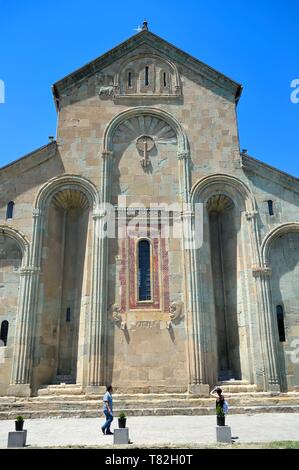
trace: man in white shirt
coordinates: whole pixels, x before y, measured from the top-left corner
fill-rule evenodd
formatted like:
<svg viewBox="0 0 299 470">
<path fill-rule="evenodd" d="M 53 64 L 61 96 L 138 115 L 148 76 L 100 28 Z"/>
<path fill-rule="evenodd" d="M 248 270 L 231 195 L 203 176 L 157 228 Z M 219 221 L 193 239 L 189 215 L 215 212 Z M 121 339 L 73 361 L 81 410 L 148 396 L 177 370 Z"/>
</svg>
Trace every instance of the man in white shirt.
<svg viewBox="0 0 299 470">
<path fill-rule="evenodd" d="M 101 427 L 103 434 L 110 435 L 114 434 L 110 430 L 110 426 L 113 420 L 113 401 L 112 396 L 113 390 L 112 385 L 108 385 L 106 390 L 107 390 L 103 398 L 103 411 L 105 415 L 106 419 L 105 423 Z"/>
</svg>

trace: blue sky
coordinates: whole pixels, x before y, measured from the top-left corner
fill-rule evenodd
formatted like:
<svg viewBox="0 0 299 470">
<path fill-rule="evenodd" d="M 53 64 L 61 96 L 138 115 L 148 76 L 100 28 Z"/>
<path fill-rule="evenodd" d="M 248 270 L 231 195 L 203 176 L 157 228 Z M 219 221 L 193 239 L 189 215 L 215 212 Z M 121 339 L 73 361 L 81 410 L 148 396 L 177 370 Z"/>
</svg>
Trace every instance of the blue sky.
<svg viewBox="0 0 299 470">
<path fill-rule="evenodd" d="M 293 175 L 299 177 L 299 104 L 293 104 L 290 99 L 292 80 L 299 79 L 299 0 L 271 1 L 245 0 L 216 0 L 208 2 L 204 0 L 147 0 L 115 0 L 111 2 L 99 0 L 39 0 L 0 0 L 1 11 L 0 38 L 0 80 L 5 81 L 5 103 L 0 105 L 0 167 L 47 143 L 48 136 L 56 134 L 56 114 L 50 88 L 53 83 L 115 46 L 135 33 L 134 29 L 147 17 L 150 30 L 242 84 L 244 88 L 238 107 L 239 129 L 241 148 L 247 148 L 250 155 Z"/>
</svg>

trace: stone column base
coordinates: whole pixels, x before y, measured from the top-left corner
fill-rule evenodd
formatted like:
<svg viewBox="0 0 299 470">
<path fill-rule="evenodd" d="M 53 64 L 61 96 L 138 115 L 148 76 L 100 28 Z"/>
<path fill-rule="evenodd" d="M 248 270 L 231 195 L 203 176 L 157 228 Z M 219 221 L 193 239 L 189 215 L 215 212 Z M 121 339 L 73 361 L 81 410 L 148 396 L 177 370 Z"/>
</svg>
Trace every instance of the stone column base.
<svg viewBox="0 0 299 470">
<path fill-rule="evenodd" d="M 32 395 L 32 391 L 30 385 L 31 384 L 10 384 L 8 390 L 7 389 L 7 394 L 8 396 L 23 397 L 29 397 Z"/>
<path fill-rule="evenodd" d="M 280 385 L 276 383 L 268 383 L 267 391 L 272 392 L 280 392 Z"/>
<path fill-rule="evenodd" d="M 209 396 L 210 387 L 209 384 L 190 384 L 189 387 L 188 391 L 190 394 L 202 396 Z"/>
<path fill-rule="evenodd" d="M 91 396 L 95 395 L 102 396 L 106 391 L 106 387 L 104 386 L 87 386 L 85 390 L 85 394 Z"/>
</svg>

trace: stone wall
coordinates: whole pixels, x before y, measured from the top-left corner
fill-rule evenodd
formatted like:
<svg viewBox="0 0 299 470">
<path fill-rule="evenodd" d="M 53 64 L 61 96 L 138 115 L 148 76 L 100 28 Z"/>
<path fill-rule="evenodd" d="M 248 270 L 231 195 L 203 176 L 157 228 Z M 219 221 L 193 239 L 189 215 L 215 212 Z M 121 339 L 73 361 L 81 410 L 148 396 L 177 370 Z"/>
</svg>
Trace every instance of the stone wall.
<svg viewBox="0 0 299 470">
<path fill-rule="evenodd" d="M 8 321 L 9 325 L 8 330 L 7 345 L 0 345 L 0 394 L 5 394 L 7 386 L 10 381 L 15 334 L 16 319 L 18 308 L 19 294 L 20 276 L 19 271 L 22 261 L 22 254 L 20 249 L 15 240 L 0 234 L 0 328 L 3 321 Z"/>
</svg>

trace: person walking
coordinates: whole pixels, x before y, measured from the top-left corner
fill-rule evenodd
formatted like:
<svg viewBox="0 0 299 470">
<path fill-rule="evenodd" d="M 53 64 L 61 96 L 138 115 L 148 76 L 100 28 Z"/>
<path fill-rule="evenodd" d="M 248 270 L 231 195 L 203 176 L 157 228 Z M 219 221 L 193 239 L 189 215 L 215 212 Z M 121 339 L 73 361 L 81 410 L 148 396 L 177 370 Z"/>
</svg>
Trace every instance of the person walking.
<svg viewBox="0 0 299 470">
<path fill-rule="evenodd" d="M 106 393 L 104 394 L 103 401 L 103 411 L 105 415 L 106 419 L 105 423 L 103 424 L 101 428 L 104 435 L 112 435 L 113 433 L 110 429 L 111 424 L 113 420 L 113 401 L 112 396 L 113 390 L 112 385 L 108 385 L 106 389 Z"/>
</svg>

